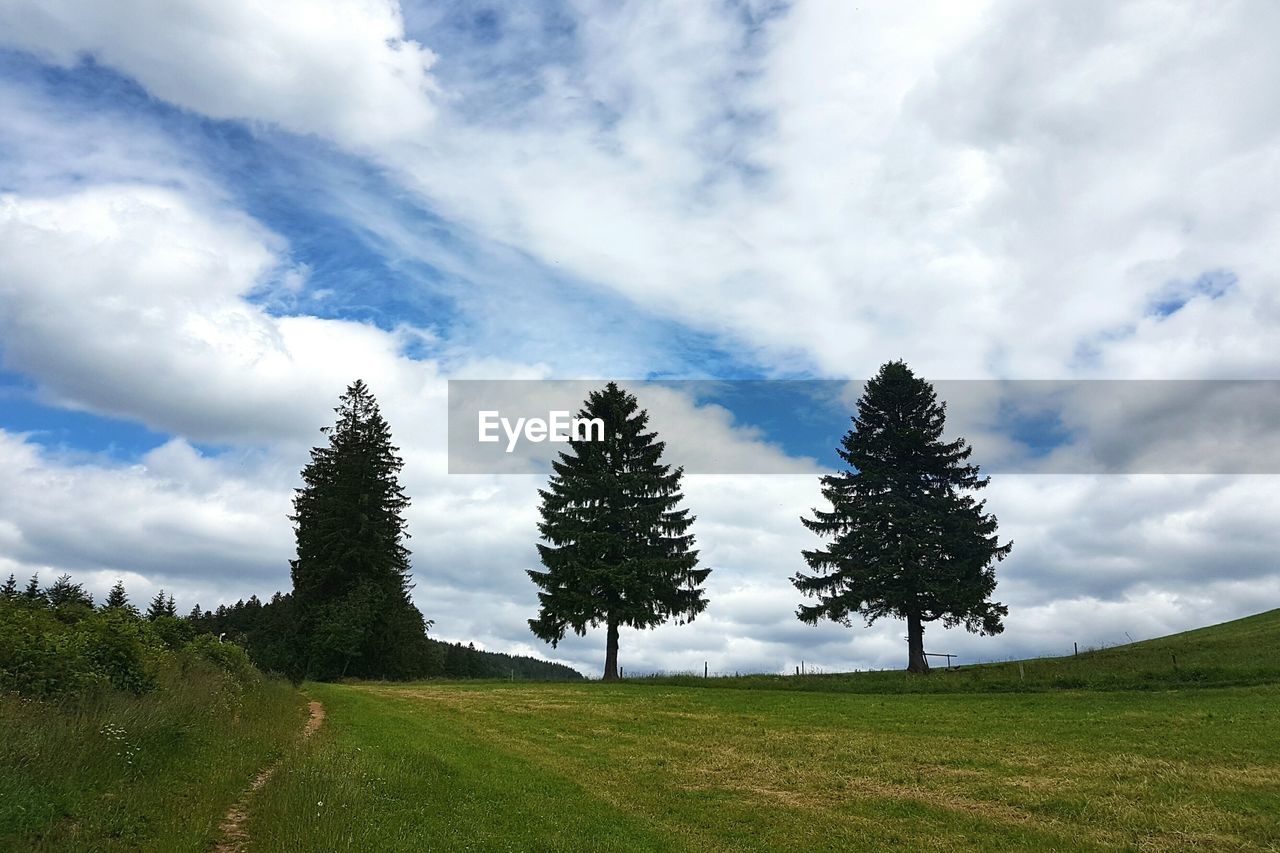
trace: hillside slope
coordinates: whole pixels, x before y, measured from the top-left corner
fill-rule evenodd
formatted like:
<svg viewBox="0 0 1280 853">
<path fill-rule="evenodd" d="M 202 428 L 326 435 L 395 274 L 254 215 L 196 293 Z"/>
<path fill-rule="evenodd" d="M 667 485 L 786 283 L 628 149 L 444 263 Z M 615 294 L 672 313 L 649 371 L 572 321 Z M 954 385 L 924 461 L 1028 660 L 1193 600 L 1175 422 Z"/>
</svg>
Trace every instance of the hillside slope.
<svg viewBox="0 0 1280 853">
<path fill-rule="evenodd" d="M 641 680 L 655 683 L 724 688 L 785 689 L 866 693 L 897 692 L 953 692 L 1022 691 L 1064 689 L 1169 689 L 1204 686 L 1237 686 L 1280 683 L 1280 608 L 1240 619 L 1150 640 L 1094 650 L 1083 650 L 1077 655 L 962 666 L 950 671 L 936 670 L 927 677 L 912 676 L 900 670 L 801 676 L 758 675 L 705 679 L 693 676 L 657 676 Z"/>
</svg>

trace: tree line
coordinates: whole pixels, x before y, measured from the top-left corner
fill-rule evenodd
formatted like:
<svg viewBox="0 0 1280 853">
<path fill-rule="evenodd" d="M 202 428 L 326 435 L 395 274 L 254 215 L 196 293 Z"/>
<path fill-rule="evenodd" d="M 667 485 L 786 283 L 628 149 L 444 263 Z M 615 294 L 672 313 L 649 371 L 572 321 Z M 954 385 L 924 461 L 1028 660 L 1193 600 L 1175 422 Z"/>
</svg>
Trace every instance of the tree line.
<svg viewBox="0 0 1280 853">
<path fill-rule="evenodd" d="M 974 495 L 987 485 L 964 440 L 943 441 L 946 407 L 931 386 L 898 360 L 884 364 L 866 386 L 837 451 L 844 467 L 818 483 L 826 505 L 799 520 L 824 543 L 799 555 L 809 570 L 795 573 L 790 582 L 807 599 L 795 613 L 802 622 L 901 619 L 907 623 L 909 672 L 925 673 L 924 626 L 935 621 L 987 635 L 1001 632 L 1007 607 L 990 599 L 996 584 L 994 567 L 1013 547 L 998 540 L 996 519 Z M 198 605 L 181 621 L 195 630 L 230 637 L 243 645 L 260 668 L 295 679 L 466 677 L 570 678 L 579 675 L 567 667 L 530 658 L 492 653 L 427 637 L 430 624 L 413 602 L 405 514 L 409 501 L 398 479 L 404 463 L 370 389 L 359 379 L 339 398 L 334 425 L 322 428 L 328 442 L 313 448 L 294 499 L 295 558 L 291 563 L 292 591 L 203 612 Z M 619 628 L 690 622 L 709 605 L 704 587 L 712 569 L 702 566 L 681 488 L 683 469 L 663 461 L 665 449 L 635 396 L 611 382 L 589 395 L 577 417 L 604 422 L 604 436 L 573 437 L 558 457 L 540 499 L 537 548 L 542 568 L 526 570 L 537 589 L 538 611 L 528 623 L 532 634 L 555 647 L 569 633 L 605 628 L 604 679 L 618 678 Z M 21 591 L 11 576 L 3 597 L 93 606 L 85 590 L 64 576 L 46 590 L 34 579 Z M 176 620 L 174 598 L 160 591 L 147 609 L 147 618 Z M 104 606 L 131 609 L 119 583 Z"/>
</svg>

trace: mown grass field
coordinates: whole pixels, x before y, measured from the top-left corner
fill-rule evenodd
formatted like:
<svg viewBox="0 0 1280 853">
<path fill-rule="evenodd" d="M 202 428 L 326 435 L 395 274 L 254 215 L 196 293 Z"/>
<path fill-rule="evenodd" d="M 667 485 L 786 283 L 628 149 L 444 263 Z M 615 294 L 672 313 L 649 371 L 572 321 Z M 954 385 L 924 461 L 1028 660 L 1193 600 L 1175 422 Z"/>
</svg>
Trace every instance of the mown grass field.
<svg viewBox="0 0 1280 853">
<path fill-rule="evenodd" d="M 328 724 L 316 742 L 292 755 L 256 803 L 249 828 L 260 849 L 522 850 L 1199 849 L 1280 849 L 1280 679 L 1269 676 L 1280 637 L 1280 611 L 1221 626 L 1068 659 L 995 665 L 913 679 L 900 672 L 833 676 L 549 685 L 437 683 L 402 685 L 307 685 L 306 692 L 327 704 Z"/>
<path fill-rule="evenodd" d="M 28 703 L 0 704 L 0 849 L 209 850 L 222 816 L 261 766 L 278 761 L 275 775 L 248 800 L 248 849 L 269 851 L 494 850 L 1280 850 L 1280 682 L 1271 659 L 1280 648 L 1280 610 L 1221 626 L 1082 656 L 977 667 L 912 679 L 901 673 L 588 683 L 435 682 L 412 684 L 306 684 L 300 693 L 278 681 L 262 681 L 249 694 L 201 683 L 56 716 Z M 314 738 L 300 738 L 306 694 L 326 705 L 327 719 Z M 117 740 L 108 723 L 127 732 Z"/>
<path fill-rule="evenodd" d="M 256 804 L 249 830 L 263 850 L 363 849 L 659 850 L 951 848 L 955 849 L 1262 849 L 1280 847 L 1280 689 L 1275 686 L 1157 692 L 895 695 L 697 689 L 646 685 L 311 685 L 328 709 L 327 729 L 312 750 L 293 756 Z"/>
</svg>

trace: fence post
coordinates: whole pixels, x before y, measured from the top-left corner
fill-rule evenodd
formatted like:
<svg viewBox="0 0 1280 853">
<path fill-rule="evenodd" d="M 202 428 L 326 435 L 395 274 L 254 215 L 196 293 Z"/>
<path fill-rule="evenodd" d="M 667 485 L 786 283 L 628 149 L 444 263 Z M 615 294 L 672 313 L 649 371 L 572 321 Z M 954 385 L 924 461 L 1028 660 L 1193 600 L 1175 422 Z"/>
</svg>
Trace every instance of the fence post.
<svg viewBox="0 0 1280 853">
<path fill-rule="evenodd" d="M 708 671 L 709 667 L 708 662 L 704 660 L 704 679 L 708 677 L 709 673 Z"/>
<path fill-rule="evenodd" d="M 1078 642 L 1073 642 L 1073 655 L 1078 656 Z"/>
</svg>

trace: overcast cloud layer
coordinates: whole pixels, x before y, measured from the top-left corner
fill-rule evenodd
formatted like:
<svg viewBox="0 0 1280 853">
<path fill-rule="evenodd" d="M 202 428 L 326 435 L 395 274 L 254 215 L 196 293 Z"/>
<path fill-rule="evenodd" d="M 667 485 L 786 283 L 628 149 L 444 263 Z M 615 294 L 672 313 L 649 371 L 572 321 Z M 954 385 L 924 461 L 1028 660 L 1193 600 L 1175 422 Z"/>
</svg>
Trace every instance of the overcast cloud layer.
<svg viewBox="0 0 1280 853">
<path fill-rule="evenodd" d="M 866 378 L 885 360 L 902 357 L 929 379 L 1280 379 L 1280 204 L 1280 6 L 1267 2 L 876 5 L 742 2 L 395 3 L 384 0 L 93 2 L 0 0 L 0 574 L 72 573 L 100 594 L 121 576 L 136 600 L 169 588 L 185 610 L 288 588 L 291 491 L 340 391 L 357 376 L 373 387 L 403 450 L 417 601 L 440 637 L 552 657 L 598 673 L 604 644 L 595 633 L 548 648 L 529 635 L 538 478 L 447 474 L 447 379 Z M 1013 547 L 996 595 L 1011 607 L 1005 634 L 994 639 L 932 629 L 925 644 L 968 661 L 1046 653 L 1149 636 L 1280 606 L 1276 476 L 1001 475 L 986 495 Z M 830 462 L 738 411 L 671 393 L 647 402 L 681 445 L 766 461 L 774 476 L 689 476 L 686 491 L 710 579 L 710 608 L 692 624 L 623 634 L 626 670 L 788 671 L 800 661 L 828 670 L 903 664 L 901 625 L 806 627 L 794 618 L 799 551 L 816 543 L 797 521 L 818 500 L 817 475 Z M 1108 435 L 1109 451 L 1127 459 L 1215 434 L 1173 401 L 1155 399 L 1141 435 L 1111 433 L 1105 404 L 1069 408 L 1071 430 Z M 956 403 L 956 420 L 981 426 L 984 451 L 1001 453 L 1006 436 L 972 397 Z"/>
</svg>

